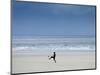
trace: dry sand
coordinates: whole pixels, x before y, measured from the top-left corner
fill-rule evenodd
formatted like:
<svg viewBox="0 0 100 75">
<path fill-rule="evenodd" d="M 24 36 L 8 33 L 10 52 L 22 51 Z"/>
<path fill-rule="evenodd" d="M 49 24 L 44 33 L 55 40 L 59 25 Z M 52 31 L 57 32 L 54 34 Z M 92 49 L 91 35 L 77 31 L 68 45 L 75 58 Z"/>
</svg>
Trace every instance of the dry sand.
<svg viewBox="0 0 100 75">
<path fill-rule="evenodd" d="M 68 53 L 63 55 L 59 54 L 57 54 L 56 59 L 57 63 L 53 63 L 55 62 L 52 60 L 48 60 L 48 56 L 46 55 L 13 55 L 12 60 L 12 73 L 21 73 L 34 72 L 38 72 L 51 71 L 66 70 L 82 69 L 88 69 L 95 68 L 95 53 L 93 52 L 70 52 Z"/>
</svg>

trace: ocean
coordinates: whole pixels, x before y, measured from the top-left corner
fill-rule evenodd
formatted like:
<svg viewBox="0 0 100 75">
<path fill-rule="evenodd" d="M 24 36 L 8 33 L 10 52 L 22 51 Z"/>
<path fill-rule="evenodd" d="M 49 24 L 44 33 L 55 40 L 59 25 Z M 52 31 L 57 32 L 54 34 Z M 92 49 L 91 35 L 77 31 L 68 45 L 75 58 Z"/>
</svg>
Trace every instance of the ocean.
<svg viewBox="0 0 100 75">
<path fill-rule="evenodd" d="M 68 37 L 23 37 L 19 38 L 13 38 L 12 41 L 12 51 L 14 55 L 48 55 L 52 53 L 53 52 L 55 52 L 59 54 L 66 54 L 68 52 L 95 52 L 95 38 L 93 37 L 74 37 L 76 38 L 70 37 L 72 38 Z"/>
</svg>

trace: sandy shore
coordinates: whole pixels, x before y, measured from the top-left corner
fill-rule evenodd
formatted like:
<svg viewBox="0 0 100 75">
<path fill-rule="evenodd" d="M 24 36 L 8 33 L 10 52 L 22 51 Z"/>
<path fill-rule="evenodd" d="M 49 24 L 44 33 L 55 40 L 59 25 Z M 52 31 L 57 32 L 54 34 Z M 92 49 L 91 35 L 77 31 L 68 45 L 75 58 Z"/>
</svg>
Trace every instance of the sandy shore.
<svg viewBox="0 0 100 75">
<path fill-rule="evenodd" d="M 68 53 L 63 55 L 59 54 L 57 55 L 56 59 L 57 63 L 53 63 L 55 62 L 52 60 L 48 60 L 48 56 L 46 55 L 13 55 L 12 60 L 12 72 L 15 73 L 23 73 L 32 72 L 36 72 L 51 71 L 63 70 L 67 70 L 82 69 L 88 69 L 95 68 L 95 53 L 93 52 L 74 52 L 76 53 L 72 52 L 72 53 L 70 52 Z"/>
</svg>

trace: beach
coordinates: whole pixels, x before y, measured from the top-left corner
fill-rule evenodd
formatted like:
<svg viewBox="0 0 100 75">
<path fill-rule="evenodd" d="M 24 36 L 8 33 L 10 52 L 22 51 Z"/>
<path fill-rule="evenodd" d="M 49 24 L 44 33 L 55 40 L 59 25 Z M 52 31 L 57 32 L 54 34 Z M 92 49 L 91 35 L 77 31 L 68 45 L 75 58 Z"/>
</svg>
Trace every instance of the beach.
<svg viewBox="0 0 100 75">
<path fill-rule="evenodd" d="M 56 62 L 55 64 L 53 60 L 49 60 L 47 55 L 31 55 L 33 54 L 29 55 L 21 55 L 19 54 L 13 55 L 12 60 L 12 73 L 23 73 L 34 72 L 38 72 L 53 71 L 68 70 L 84 69 L 94 69 L 95 67 L 95 52 L 68 52 L 63 54 L 61 53 L 60 55 L 59 51 L 56 57 Z"/>
<path fill-rule="evenodd" d="M 11 55 L 12 59 L 11 64 L 12 74 L 26 73 L 30 73 L 58 71 L 80 70 L 95 69 L 96 63 L 95 59 L 96 49 L 96 28 L 95 24 L 96 7 L 94 6 L 72 5 L 58 4 L 42 3 L 36 2 L 30 3 L 17 2 L 14 0 L 13 4 L 12 4 L 14 11 L 13 9 L 12 18 L 14 19 L 12 23 L 12 30 L 11 49 Z M 50 56 L 53 59 L 49 60 Z"/>
</svg>

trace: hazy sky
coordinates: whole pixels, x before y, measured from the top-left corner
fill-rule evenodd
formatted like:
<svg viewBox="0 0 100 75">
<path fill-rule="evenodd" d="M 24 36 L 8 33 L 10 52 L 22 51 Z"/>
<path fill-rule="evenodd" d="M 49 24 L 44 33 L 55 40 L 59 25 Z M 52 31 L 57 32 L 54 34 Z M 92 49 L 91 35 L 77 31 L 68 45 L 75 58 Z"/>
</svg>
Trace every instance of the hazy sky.
<svg viewBox="0 0 100 75">
<path fill-rule="evenodd" d="M 13 3 L 12 18 L 12 30 L 13 36 L 38 36 L 42 35 L 49 36 L 54 36 L 52 35 L 56 36 L 59 35 L 64 36 L 81 35 L 79 36 L 83 35 L 94 36 L 95 34 L 95 6 L 82 6 L 72 5 L 54 4 L 40 3 L 36 3 L 20 2 L 15 2 Z"/>
</svg>

